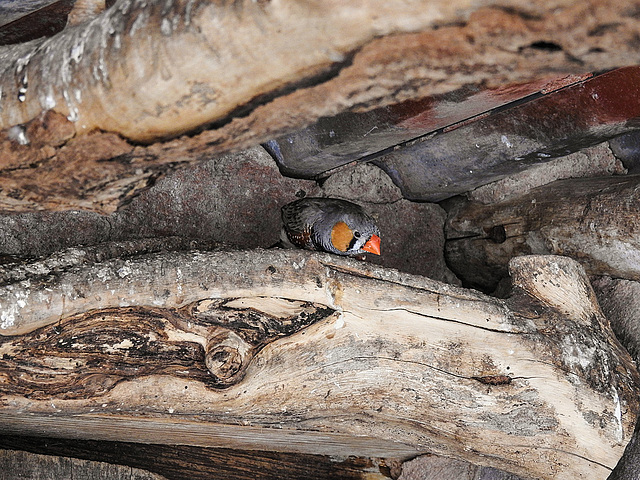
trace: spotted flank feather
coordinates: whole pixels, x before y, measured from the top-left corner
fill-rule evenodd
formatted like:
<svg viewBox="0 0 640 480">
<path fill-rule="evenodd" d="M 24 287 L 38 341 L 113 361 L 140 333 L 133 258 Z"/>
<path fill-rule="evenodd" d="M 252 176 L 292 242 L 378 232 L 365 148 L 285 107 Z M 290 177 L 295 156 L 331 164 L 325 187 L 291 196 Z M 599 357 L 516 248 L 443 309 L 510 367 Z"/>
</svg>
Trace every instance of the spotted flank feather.
<svg viewBox="0 0 640 480">
<path fill-rule="evenodd" d="M 315 249 L 311 238 L 311 229 L 305 229 L 299 232 L 289 231 L 286 232 L 287 237 L 291 243 L 298 248 Z"/>
<path fill-rule="evenodd" d="M 282 207 L 282 220 L 284 225 L 282 239 L 283 241 L 288 240 L 294 247 L 305 249 L 315 249 L 312 240 L 312 225 L 306 221 L 302 214 L 303 212 L 299 205 L 294 202 Z"/>
</svg>

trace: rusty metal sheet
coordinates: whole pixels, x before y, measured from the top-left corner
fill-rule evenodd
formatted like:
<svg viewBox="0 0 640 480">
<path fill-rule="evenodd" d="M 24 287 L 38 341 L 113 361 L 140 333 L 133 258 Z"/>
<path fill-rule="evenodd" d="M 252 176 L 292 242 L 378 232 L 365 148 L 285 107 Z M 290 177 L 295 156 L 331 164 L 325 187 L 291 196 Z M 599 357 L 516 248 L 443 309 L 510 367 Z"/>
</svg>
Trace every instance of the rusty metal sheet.
<svg viewBox="0 0 640 480">
<path fill-rule="evenodd" d="M 509 104 L 553 85 L 547 78 L 534 82 L 494 89 L 483 89 L 473 86 L 467 86 L 448 94 L 407 101 L 362 113 L 344 113 L 333 117 L 320 119 L 315 125 L 268 142 L 264 146 L 277 161 L 281 170 L 285 175 L 306 178 L 313 177 L 357 159 L 379 155 L 384 150 L 415 139 L 482 114 L 492 109 Z M 579 81 L 573 77 L 562 77 L 566 81 Z"/>
<path fill-rule="evenodd" d="M 531 84 L 520 88 L 520 98 L 505 95 L 503 104 L 496 100 L 490 109 L 482 108 L 481 92 L 463 92 L 456 108 L 455 98 L 445 96 L 413 103 L 425 107 L 422 112 L 415 111 L 400 120 L 389 115 L 380 120 L 381 111 L 358 114 L 345 114 L 339 119 L 325 119 L 310 128 L 271 142 L 267 146 L 285 174 L 310 178 L 319 176 L 331 169 L 354 160 L 371 161 L 383 168 L 400 188 L 406 198 L 423 201 L 437 201 L 464 192 L 522 170 L 531 165 L 573 152 L 640 127 L 640 67 L 627 67 L 600 74 L 565 78 L 552 82 Z M 452 103 L 448 111 L 461 113 L 459 121 L 436 128 L 438 104 Z M 367 145 L 361 138 L 354 145 L 349 138 L 362 136 L 365 128 L 377 133 L 377 138 L 363 155 L 361 145 Z M 341 146 L 326 140 L 332 130 L 337 138 L 339 133 L 344 141 Z M 398 105 L 383 110 L 409 112 Z M 454 114 L 442 117 L 443 123 L 455 118 Z M 392 141 L 395 135 L 397 142 L 383 147 L 384 143 Z M 492 99 L 492 92 L 486 92 L 485 98 Z"/>
<path fill-rule="evenodd" d="M 51 36 L 61 31 L 66 26 L 67 16 L 73 7 L 75 0 L 31 0 L 20 2 L 7 2 L 0 6 L 0 45 L 5 45 L 26 42 L 38 38 Z"/>
</svg>

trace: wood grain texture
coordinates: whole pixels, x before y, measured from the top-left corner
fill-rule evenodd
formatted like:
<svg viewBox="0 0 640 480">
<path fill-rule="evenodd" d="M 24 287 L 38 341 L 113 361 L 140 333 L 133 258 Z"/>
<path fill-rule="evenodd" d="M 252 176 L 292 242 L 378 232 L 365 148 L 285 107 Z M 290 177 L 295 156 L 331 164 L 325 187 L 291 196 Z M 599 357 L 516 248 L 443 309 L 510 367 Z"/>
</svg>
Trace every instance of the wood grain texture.
<svg viewBox="0 0 640 480">
<path fill-rule="evenodd" d="M 0 72 L 3 99 L 0 117 L 3 128 L 27 122 L 49 108 L 71 118 L 78 131 L 108 130 L 140 142 L 173 135 L 219 120 L 240 116 L 274 99 L 343 74 L 353 86 L 348 92 L 333 91 L 329 97 L 317 97 L 321 103 L 329 101 L 334 110 L 349 106 L 359 108 L 383 98 L 411 96 L 426 82 L 431 94 L 451 91 L 464 84 L 478 84 L 489 79 L 504 84 L 535 79 L 550 74 L 557 76 L 638 63 L 637 53 L 627 43 L 639 29 L 633 19 L 635 2 L 557 0 L 534 5 L 523 1 L 484 2 L 479 6 L 466 1 L 383 1 L 371 0 L 348 6 L 337 1 L 319 3 L 312 0 L 289 2 L 174 2 L 148 1 L 143 4 L 121 0 L 90 22 L 65 30 L 49 40 L 2 49 L 3 68 Z M 355 62 L 353 56 L 376 37 L 426 31 L 426 38 L 389 39 L 386 45 L 370 49 Z M 381 83 L 378 74 L 384 71 L 388 82 Z M 340 97 L 347 101 L 346 106 L 335 102 Z M 374 81 L 377 91 L 368 91 Z M 359 67 L 341 72 L 352 64 Z"/>
<path fill-rule="evenodd" d="M 26 434 L 37 432 L 68 438 L 98 438 L 116 440 L 125 429 L 131 441 L 208 446 L 404 458 L 427 451 L 492 466 L 534 478 L 605 478 L 617 462 L 632 432 L 638 409 L 638 375 L 627 353 L 619 346 L 597 306 L 584 272 L 574 261 L 561 257 L 526 257 L 511 265 L 518 293 L 507 301 L 350 259 L 297 251 L 227 251 L 154 254 L 84 266 L 2 287 L 0 297 L 5 316 L 1 327 L 7 336 L 0 347 L 3 358 L 0 419 L 6 431 Z M 92 341 L 93 355 L 102 355 L 100 376 L 125 364 L 134 369 L 138 341 L 152 330 L 131 315 L 150 309 L 167 313 L 145 320 L 174 325 L 171 316 L 188 306 L 222 298 L 252 299 L 251 309 L 264 311 L 283 310 L 283 299 L 323 305 L 334 313 L 286 336 L 272 339 L 249 362 L 242 380 L 221 390 L 203 378 L 205 345 L 198 322 L 182 319 L 176 358 L 162 357 L 156 366 L 140 359 L 140 373 L 113 383 L 97 379 L 103 390 L 91 389 L 92 373 L 83 366 L 81 337 L 74 339 L 74 320 L 102 308 L 121 312 L 93 334 L 112 328 L 103 343 Z M 30 393 L 12 390 L 20 381 L 11 377 L 18 364 L 43 372 L 42 378 L 31 377 Z M 80 344 L 73 353 L 78 368 L 67 358 L 58 366 L 52 358 L 59 358 L 51 342 L 68 338 Z M 48 369 L 64 376 L 68 386 L 65 392 L 57 386 L 47 395 L 49 378 L 38 362 L 46 361 Z M 13 359 L 15 345 L 43 344 L 35 359 Z M 68 394 L 80 385 L 80 396 Z M 175 342 L 176 332 L 165 335 Z"/>
<path fill-rule="evenodd" d="M 331 316 L 333 309 L 282 299 L 233 298 L 203 301 L 188 305 L 177 311 L 165 309 L 137 308 L 96 309 L 84 314 L 68 317 L 44 331 L 40 330 L 17 337 L 3 344 L 0 368 L 4 373 L 5 394 L 17 394 L 35 399 L 58 398 L 82 398 L 102 395 L 124 380 L 153 375 L 165 375 L 196 380 L 212 388 L 227 387 L 240 381 L 253 357 L 265 345 L 279 337 L 289 335 L 315 322 Z"/>
<path fill-rule="evenodd" d="M 640 282 L 604 276 L 598 276 L 591 279 L 599 304 L 610 323 L 614 332 L 636 362 L 640 362 L 640 324 L 637 320 L 640 309 Z"/>
<path fill-rule="evenodd" d="M 0 480 L 13 480 L 32 479 L 36 480 L 83 479 L 122 480 L 165 480 L 166 477 L 155 474 L 139 469 L 107 463 L 54 456 L 34 454 L 22 451 L 0 450 Z"/>
<path fill-rule="evenodd" d="M 143 3 L 121 0 L 90 22 L 63 31 L 51 39 L 3 50 L 1 78 L 4 102 L 0 115 L 3 127 L 24 123 L 44 110 L 53 109 L 69 117 L 80 132 L 98 129 L 116 132 L 139 141 L 180 133 L 223 118 L 239 109 L 246 112 L 252 102 L 262 103 L 293 88 L 332 76 L 354 51 L 376 36 L 418 30 L 449 17 L 456 17 L 456 6 L 440 0 L 424 8 L 423 2 L 360 2 L 356 8 L 337 2 L 298 1 L 294 2 L 171 2 L 151 1 Z"/>
<path fill-rule="evenodd" d="M 183 480 L 188 477 L 197 480 L 225 479 L 230 480 L 305 480 L 309 479 L 326 480 L 384 480 L 389 478 L 390 465 L 395 465 L 394 461 L 376 460 L 352 457 L 342 458 L 294 453 L 249 451 L 196 447 L 181 445 L 144 444 L 125 442 L 111 442 L 88 440 L 83 441 L 48 438 L 5 436 L 0 435 L 1 448 L 21 449 L 32 453 L 60 456 L 69 464 L 75 459 L 85 460 L 90 468 L 96 461 L 130 466 L 120 468 L 121 472 L 142 469 L 170 480 Z M 103 480 L 120 480 L 115 475 L 111 477 L 99 476 L 81 478 L 99 478 Z M 23 457 L 18 452 L 13 459 L 7 455 L 16 465 Z M 51 478 L 70 478 L 68 475 Z"/>
</svg>

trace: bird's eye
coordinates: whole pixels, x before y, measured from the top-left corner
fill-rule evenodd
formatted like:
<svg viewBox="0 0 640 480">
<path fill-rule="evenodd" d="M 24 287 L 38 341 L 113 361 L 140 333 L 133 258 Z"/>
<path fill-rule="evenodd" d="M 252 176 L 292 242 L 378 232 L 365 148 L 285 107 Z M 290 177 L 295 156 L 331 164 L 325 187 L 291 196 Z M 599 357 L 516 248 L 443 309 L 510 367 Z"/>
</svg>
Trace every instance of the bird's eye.
<svg viewBox="0 0 640 480">
<path fill-rule="evenodd" d="M 353 235 L 356 239 L 361 237 L 361 236 L 360 232 L 356 231 L 355 232 L 354 230 Z"/>
</svg>

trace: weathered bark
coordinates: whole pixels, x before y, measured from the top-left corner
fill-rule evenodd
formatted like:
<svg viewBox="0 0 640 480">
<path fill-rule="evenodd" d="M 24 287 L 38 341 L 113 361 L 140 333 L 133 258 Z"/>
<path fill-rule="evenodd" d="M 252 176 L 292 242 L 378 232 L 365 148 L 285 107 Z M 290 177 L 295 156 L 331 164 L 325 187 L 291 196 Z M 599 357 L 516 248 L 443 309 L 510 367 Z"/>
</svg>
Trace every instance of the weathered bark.
<svg viewBox="0 0 640 480">
<path fill-rule="evenodd" d="M 633 47 L 640 25 L 634 20 L 634 1 L 563 1 L 539 4 L 515 0 L 475 12 L 465 1 L 451 2 L 398 2 L 362 1 L 358 5 L 322 2 L 317 9 L 312 1 L 286 2 L 235 2 L 231 5 L 188 1 L 172 2 L 165 12 L 162 1 L 136 3 L 122 0 L 91 22 L 68 29 L 53 38 L 0 49 L 0 127 L 5 129 L 39 119 L 42 112 L 50 110 L 71 120 L 60 143 L 44 143 L 17 128 L 9 131 L 9 137 L 32 145 L 21 145 L 2 136 L 1 177 L 0 208 L 15 211 L 74 208 L 110 211 L 145 188 L 166 171 L 183 162 L 193 162 L 216 153 L 252 146 L 343 111 L 359 111 L 419 98 L 428 105 L 430 96 L 468 86 L 472 89 L 496 87 L 512 96 L 515 82 L 554 80 L 560 76 L 640 63 L 640 53 Z M 200 129 L 215 126 L 198 136 L 150 149 L 135 148 L 116 135 L 136 141 L 153 141 Z M 112 133 L 107 137 L 65 144 L 73 134 L 98 129 Z"/>
<path fill-rule="evenodd" d="M 4 344 L 5 352 L 11 352 L 4 365 L 6 378 L 4 393 L 20 394 L 35 399 L 58 398 L 85 398 L 99 395 L 111 389 L 122 380 L 153 375 L 165 375 L 196 380 L 210 387 L 222 388 L 239 382 L 256 353 L 266 344 L 278 337 L 290 334 L 314 322 L 328 317 L 334 311 L 326 307 L 288 300 L 243 298 L 223 300 L 205 300 L 188 305 L 176 312 L 146 308 L 99 309 L 79 316 L 71 316 L 71 329 L 59 324 L 53 330 L 57 335 L 43 339 L 38 332 L 27 334 Z M 68 375 L 60 375 L 59 365 L 67 362 L 75 362 L 76 371 L 70 384 Z M 119 350 L 126 352 L 126 358 L 111 354 Z M 183 344 L 186 339 L 192 342 L 188 345 Z"/>
<path fill-rule="evenodd" d="M 578 260 L 591 275 L 607 275 L 636 280 L 640 279 L 640 240 L 637 233 L 640 229 L 640 187 L 640 175 L 561 180 L 532 190 L 528 194 L 490 205 L 462 200 L 451 206 L 445 230 L 445 253 L 449 267 L 469 285 L 491 291 L 501 279 L 507 277 L 507 266 L 510 259 L 518 255 L 537 254 L 567 255 Z"/>
<path fill-rule="evenodd" d="M 0 54 L 3 67 L 0 76 L 4 102 L 0 116 L 3 127 L 24 123 L 46 110 L 53 109 L 70 117 L 78 131 L 90 131 L 97 128 L 119 133 L 134 140 L 149 140 L 184 132 L 224 117 L 261 96 L 288 89 L 302 81 L 324 77 L 347 62 L 352 52 L 377 36 L 429 27 L 446 19 L 458 19 L 457 6 L 445 1 L 433 2 L 425 9 L 423 2 L 360 2 L 355 8 L 342 2 L 239 2 L 227 3 L 149 1 L 145 3 L 121 0 L 90 23 L 67 29 L 51 39 L 4 49 Z"/>
<path fill-rule="evenodd" d="M 250 103 L 264 95 L 275 97 L 305 82 L 316 83 L 349 64 L 352 54 L 374 38 L 395 33 L 430 29 L 436 26 L 459 24 L 468 20 L 473 11 L 466 1 L 431 1 L 426 9 L 424 2 L 362 1 L 355 6 L 341 2 L 249 2 L 220 3 L 151 1 L 142 3 L 122 0 L 89 23 L 65 30 L 53 38 L 3 50 L 0 78 L 4 101 L 1 115 L 3 127 L 24 123 L 51 108 L 72 118 L 79 132 L 96 128 L 116 132 L 134 140 L 148 140 L 183 132 L 225 117 L 240 107 L 251 110 Z M 478 84 L 490 76 L 494 82 L 510 83 L 552 74 L 597 70 L 638 63 L 638 52 L 624 42 L 639 31 L 633 18 L 635 2 L 580 2 L 567 0 L 541 4 L 513 0 L 509 2 L 482 2 L 488 6 L 497 3 L 499 10 L 479 13 L 468 30 L 450 27 L 418 42 L 424 48 L 428 40 L 432 56 L 447 63 L 456 55 L 457 72 L 442 91 L 449 91 L 464 83 Z M 402 84 L 407 91 L 418 89 L 413 83 L 437 76 L 436 85 L 441 82 L 442 65 L 434 64 L 431 71 L 413 71 Z M 357 87 L 350 93 L 359 92 L 371 100 L 389 94 L 395 95 L 398 85 L 375 83 L 383 91 L 366 95 L 367 78 L 356 76 Z M 396 52 L 417 46 L 414 41 L 394 40 Z M 421 68 L 412 54 L 404 61 L 409 70 Z M 363 98 L 354 98 L 344 106 L 362 105 Z M 548 37 L 559 43 L 548 46 Z M 381 65 L 368 64 L 378 72 Z"/>
<path fill-rule="evenodd" d="M 107 1 L 103 0 L 75 0 L 74 3 L 73 8 L 69 13 L 67 19 L 67 26 L 77 25 L 91 20 L 103 11 L 105 10 Z M 110 1 L 111 6 L 115 1 Z"/>
<path fill-rule="evenodd" d="M 626 352 L 617 343 L 601 315 L 583 271 L 574 261 L 559 257 L 523 257 L 512 264 L 517 294 L 507 301 L 348 259 L 297 251 L 226 252 L 152 255 L 79 267 L 4 286 L 0 294 L 2 309 L 2 341 L 0 419 L 6 432 L 41 433 L 62 437 L 116 439 L 121 428 L 126 428 L 132 441 L 173 443 L 383 457 L 405 457 L 428 451 L 469 460 L 534 478 L 605 478 L 616 464 L 633 429 L 638 409 L 638 376 Z M 212 354 L 213 336 L 223 333 L 222 350 Z M 220 382 L 221 373 L 231 373 L 229 382 Z"/>
</svg>

